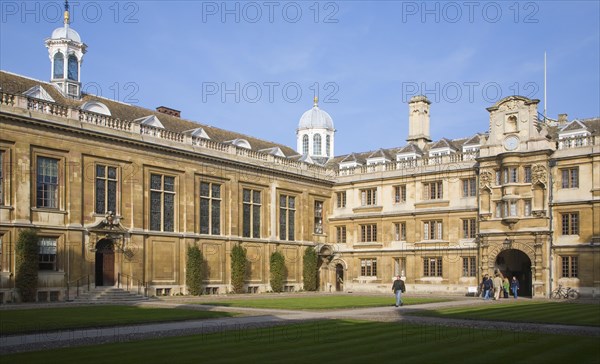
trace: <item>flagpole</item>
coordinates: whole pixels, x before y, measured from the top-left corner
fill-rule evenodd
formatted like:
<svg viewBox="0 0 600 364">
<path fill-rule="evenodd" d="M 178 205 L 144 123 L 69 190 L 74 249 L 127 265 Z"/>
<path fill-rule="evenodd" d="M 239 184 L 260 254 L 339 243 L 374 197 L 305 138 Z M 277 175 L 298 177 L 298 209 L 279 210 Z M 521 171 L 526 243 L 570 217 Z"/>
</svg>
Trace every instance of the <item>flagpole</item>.
<svg viewBox="0 0 600 364">
<path fill-rule="evenodd" d="M 547 112 L 547 69 L 546 54 L 546 50 L 544 53 L 544 112 L 543 114 L 544 118 L 544 122 L 546 122 Z"/>
</svg>

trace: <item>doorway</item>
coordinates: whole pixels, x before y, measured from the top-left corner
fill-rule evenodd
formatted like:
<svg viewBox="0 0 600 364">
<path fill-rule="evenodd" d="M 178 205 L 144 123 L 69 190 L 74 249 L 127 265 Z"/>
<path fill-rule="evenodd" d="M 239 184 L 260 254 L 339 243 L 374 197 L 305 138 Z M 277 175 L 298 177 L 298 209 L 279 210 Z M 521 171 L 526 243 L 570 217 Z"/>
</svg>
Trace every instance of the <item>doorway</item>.
<svg viewBox="0 0 600 364">
<path fill-rule="evenodd" d="M 513 276 L 516 277 L 519 282 L 519 296 L 532 296 L 532 284 L 531 261 L 525 252 L 515 249 L 508 249 L 499 253 L 496 259 L 495 266 L 504 276 L 511 280 Z"/>
<path fill-rule="evenodd" d="M 343 288 L 344 280 L 344 269 L 342 265 L 338 263 L 336 266 L 336 291 L 339 292 L 343 291 L 344 287 Z"/>
<path fill-rule="evenodd" d="M 95 263 L 95 286 L 113 286 L 115 283 L 115 256 L 114 252 L 113 241 L 109 239 L 102 239 L 96 244 Z"/>
</svg>

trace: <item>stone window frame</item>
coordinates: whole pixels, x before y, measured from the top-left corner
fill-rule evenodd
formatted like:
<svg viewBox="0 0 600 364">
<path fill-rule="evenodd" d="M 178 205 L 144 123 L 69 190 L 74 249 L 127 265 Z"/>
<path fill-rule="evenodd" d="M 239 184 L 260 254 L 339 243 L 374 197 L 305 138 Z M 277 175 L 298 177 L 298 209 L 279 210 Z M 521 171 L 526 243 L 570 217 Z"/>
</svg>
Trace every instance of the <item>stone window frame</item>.
<svg viewBox="0 0 600 364">
<path fill-rule="evenodd" d="M 265 186 L 244 183 L 240 185 L 240 216 L 241 236 L 245 238 L 256 238 L 258 239 L 263 237 L 263 231 L 265 215 L 264 210 L 266 205 L 265 202 Z M 245 226 L 246 226 L 245 205 L 249 206 L 248 222 L 250 223 L 249 227 L 248 236 L 246 235 Z M 244 202 L 244 192 L 245 190 L 250 192 L 250 202 Z M 255 231 L 254 226 L 256 216 L 254 211 L 258 211 L 258 231 Z M 260 197 L 260 203 L 254 202 L 255 193 L 258 193 Z M 258 210 L 254 208 L 258 206 Z"/>
<path fill-rule="evenodd" d="M 31 205 L 32 209 L 40 211 L 65 212 L 67 191 L 66 176 L 66 151 L 62 151 L 38 148 L 32 151 L 31 158 L 31 169 L 33 177 L 31 181 Z M 38 201 L 38 185 L 37 181 L 38 173 L 38 164 L 39 158 L 44 158 L 53 159 L 58 161 L 57 182 L 57 186 L 56 207 L 52 207 L 38 206 L 37 199 Z"/>
<path fill-rule="evenodd" d="M 198 183 L 198 228 L 200 234 L 218 236 L 222 235 L 223 227 L 223 210 L 225 190 L 225 185 L 223 181 L 201 178 Z M 202 204 L 203 200 L 208 202 L 208 215 L 207 226 L 203 226 L 203 221 Z M 215 225 L 214 216 L 214 202 L 218 202 L 219 209 L 218 214 L 218 220 Z M 202 186 L 206 184 L 208 185 L 208 196 L 202 196 Z M 219 196 L 217 197 L 213 195 L 214 190 L 213 189 L 214 185 L 219 187 Z M 203 231 L 206 227 L 207 231 Z M 218 228 L 218 232 L 214 230 Z"/>
</svg>

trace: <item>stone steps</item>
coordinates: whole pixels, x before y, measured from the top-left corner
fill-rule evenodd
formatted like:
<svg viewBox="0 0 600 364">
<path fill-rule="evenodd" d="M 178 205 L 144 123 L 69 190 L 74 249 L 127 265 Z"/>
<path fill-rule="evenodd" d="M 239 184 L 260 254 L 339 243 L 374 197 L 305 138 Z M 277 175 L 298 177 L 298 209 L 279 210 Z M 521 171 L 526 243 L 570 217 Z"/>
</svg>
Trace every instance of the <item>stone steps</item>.
<svg viewBox="0 0 600 364">
<path fill-rule="evenodd" d="M 143 301 L 148 300 L 148 297 L 144 297 L 143 295 L 138 295 L 137 291 L 133 292 L 129 292 L 119 288 L 109 287 L 98 287 L 88 292 L 84 292 L 74 299 L 74 301 L 79 302 L 96 302 L 109 303 L 128 302 L 132 302 Z"/>
</svg>

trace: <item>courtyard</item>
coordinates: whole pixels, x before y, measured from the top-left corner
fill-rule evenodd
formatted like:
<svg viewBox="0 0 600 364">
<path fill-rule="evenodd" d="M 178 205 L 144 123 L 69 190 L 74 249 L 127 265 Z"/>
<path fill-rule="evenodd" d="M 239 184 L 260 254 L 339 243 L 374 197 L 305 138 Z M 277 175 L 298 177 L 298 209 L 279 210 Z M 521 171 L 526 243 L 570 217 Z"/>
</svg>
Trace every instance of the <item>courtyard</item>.
<svg viewBox="0 0 600 364">
<path fill-rule="evenodd" d="M 294 293 L 289 294 L 236 295 L 191 297 L 187 296 L 170 297 L 127 305 L 85 305 L 68 303 L 0 306 L 0 351 L 4 361 L 21 363 L 48 362 L 124 363 L 133 361 L 170 362 L 194 362 L 207 360 L 218 363 L 242 362 L 306 362 L 323 361 L 363 362 L 373 360 L 393 360 L 401 357 L 414 363 L 458 362 L 487 363 L 511 362 L 544 363 L 568 360 L 579 363 L 598 363 L 600 359 L 598 344 L 600 333 L 600 303 L 596 300 L 560 301 L 555 300 L 507 299 L 496 301 L 483 301 L 479 298 L 451 297 L 407 296 L 403 307 L 396 308 L 390 295 L 325 294 Z"/>
</svg>

